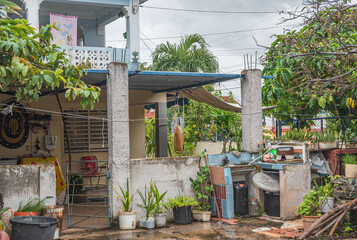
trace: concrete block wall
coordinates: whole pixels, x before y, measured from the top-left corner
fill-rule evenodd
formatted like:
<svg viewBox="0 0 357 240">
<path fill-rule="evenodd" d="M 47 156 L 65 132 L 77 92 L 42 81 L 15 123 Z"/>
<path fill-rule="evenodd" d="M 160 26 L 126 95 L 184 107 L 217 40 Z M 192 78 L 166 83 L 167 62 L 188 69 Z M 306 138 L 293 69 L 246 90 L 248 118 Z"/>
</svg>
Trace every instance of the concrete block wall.
<svg viewBox="0 0 357 240">
<path fill-rule="evenodd" d="M 55 205 L 56 201 L 56 180 L 55 167 L 52 165 L 19 165 L 17 166 L 4 166 L 0 167 L 0 192 L 2 195 L 4 203 L 4 207 L 9 207 L 14 210 L 18 209 L 20 202 L 25 203 L 30 199 L 36 198 L 41 199 L 45 199 L 45 204 L 48 206 Z"/>
<path fill-rule="evenodd" d="M 156 182 L 160 193 L 167 191 L 165 198 L 165 202 L 169 198 L 173 198 L 180 193 L 189 196 L 194 196 L 191 187 L 190 177 L 195 178 L 198 170 L 198 157 L 183 157 L 171 158 L 140 159 L 130 159 L 130 176 L 131 188 L 133 192 L 139 190 L 144 192 L 144 187 L 152 181 Z M 137 204 L 141 204 L 141 200 L 138 194 L 136 193 L 133 199 L 133 207 L 138 213 L 139 218 L 144 216 L 144 212 L 142 210 Z M 171 209 L 168 213 L 168 220 L 172 220 L 173 218 Z"/>
</svg>

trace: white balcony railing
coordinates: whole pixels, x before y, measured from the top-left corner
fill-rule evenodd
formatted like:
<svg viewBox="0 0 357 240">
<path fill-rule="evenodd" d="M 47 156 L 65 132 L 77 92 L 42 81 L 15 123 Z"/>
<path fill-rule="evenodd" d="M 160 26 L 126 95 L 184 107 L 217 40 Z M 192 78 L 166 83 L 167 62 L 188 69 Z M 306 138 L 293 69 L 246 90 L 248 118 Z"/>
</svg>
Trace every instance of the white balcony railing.
<svg viewBox="0 0 357 240">
<path fill-rule="evenodd" d="M 114 48 L 87 47 L 71 46 L 61 46 L 61 47 L 68 57 L 68 58 L 72 64 L 77 66 L 79 65 L 83 66 L 88 69 L 101 70 L 107 70 L 107 65 L 111 62 L 115 62 L 128 63 L 127 58 L 128 60 L 126 49 Z"/>
</svg>

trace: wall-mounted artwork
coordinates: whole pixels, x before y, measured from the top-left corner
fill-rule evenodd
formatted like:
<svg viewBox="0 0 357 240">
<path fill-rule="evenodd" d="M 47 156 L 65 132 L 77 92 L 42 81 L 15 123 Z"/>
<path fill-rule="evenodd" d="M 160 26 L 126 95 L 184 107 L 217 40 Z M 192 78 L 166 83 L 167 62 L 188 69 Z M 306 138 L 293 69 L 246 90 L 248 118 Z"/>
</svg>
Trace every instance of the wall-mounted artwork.
<svg viewBox="0 0 357 240">
<path fill-rule="evenodd" d="M 11 110 L 3 111 L 5 108 L 1 111 L 0 118 L 0 131 L 1 129 L 0 138 L 0 144 L 8 148 L 18 148 L 25 144 L 29 134 L 29 126 L 26 109 L 20 104 L 15 103 L 11 108 Z M 7 104 L 10 106 L 15 102 L 12 102 Z M 11 107 L 6 107 L 9 108 Z"/>
</svg>

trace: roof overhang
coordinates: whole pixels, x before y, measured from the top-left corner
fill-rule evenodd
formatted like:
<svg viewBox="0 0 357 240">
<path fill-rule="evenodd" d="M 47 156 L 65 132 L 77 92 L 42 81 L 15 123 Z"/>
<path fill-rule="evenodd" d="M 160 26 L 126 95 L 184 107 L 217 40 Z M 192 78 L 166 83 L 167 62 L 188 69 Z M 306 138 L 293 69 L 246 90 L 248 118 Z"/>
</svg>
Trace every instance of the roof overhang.
<svg viewBox="0 0 357 240">
<path fill-rule="evenodd" d="M 155 92 L 168 92 L 186 89 L 188 89 L 205 85 L 217 83 L 239 78 L 243 75 L 235 74 L 227 74 L 205 73 L 179 72 L 140 71 L 129 71 L 129 88 L 132 90 L 151 90 Z"/>
</svg>

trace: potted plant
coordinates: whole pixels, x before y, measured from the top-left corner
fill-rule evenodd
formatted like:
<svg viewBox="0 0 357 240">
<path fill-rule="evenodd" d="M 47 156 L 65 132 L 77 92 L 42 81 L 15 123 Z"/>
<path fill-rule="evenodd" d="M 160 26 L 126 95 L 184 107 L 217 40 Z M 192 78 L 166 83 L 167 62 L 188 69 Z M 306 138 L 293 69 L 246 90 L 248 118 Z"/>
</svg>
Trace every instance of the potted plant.
<svg viewBox="0 0 357 240">
<path fill-rule="evenodd" d="M 309 194 L 304 196 L 302 204 L 298 207 L 297 212 L 302 217 L 303 225 L 305 230 L 309 228 L 321 215 L 321 197 L 320 191 L 316 190 L 311 190 Z"/>
<path fill-rule="evenodd" d="M 165 210 L 167 210 L 167 207 L 164 202 L 164 196 L 166 195 L 167 191 L 161 194 L 160 193 L 157 187 L 156 183 L 155 183 L 151 185 L 155 201 L 155 215 L 154 213 L 155 225 L 157 227 L 165 227 L 166 225 L 166 217 Z"/>
<path fill-rule="evenodd" d="M 79 173 L 75 172 L 73 172 L 70 176 L 69 183 L 70 181 L 69 188 L 69 201 L 71 201 L 73 203 L 78 203 L 87 202 L 87 192 L 85 188 L 84 187 L 84 182 L 82 177 Z"/>
<path fill-rule="evenodd" d="M 127 187 L 126 191 L 123 190 L 121 186 L 119 186 L 120 190 L 120 194 L 114 187 L 114 190 L 117 195 L 117 199 L 121 199 L 120 200 L 123 205 L 123 209 L 119 211 L 119 228 L 124 230 L 125 229 L 135 229 L 136 227 L 136 215 L 137 215 L 136 211 L 132 209 L 132 202 L 133 196 L 130 192 L 129 180 L 127 178 L 127 184 L 126 182 Z"/>
<path fill-rule="evenodd" d="M 313 142 L 318 144 L 318 148 L 321 150 L 332 149 L 336 148 L 336 137 L 334 132 L 332 131 L 326 131 L 322 132 L 314 132 L 313 137 Z"/>
<path fill-rule="evenodd" d="M 167 202 L 167 206 L 173 209 L 174 220 L 175 224 L 181 225 L 190 224 L 191 222 L 192 206 L 196 206 L 198 204 L 193 197 L 191 197 L 185 196 L 181 194 L 172 199 L 169 198 Z"/>
<path fill-rule="evenodd" d="M 149 186 L 145 185 L 144 192 L 144 193 L 138 190 L 138 193 L 142 201 L 142 203 L 138 205 L 144 210 L 145 214 L 144 218 L 139 221 L 140 223 L 140 227 L 145 228 L 154 228 L 155 226 L 155 219 L 152 217 L 154 213 L 155 209 L 155 199 L 154 197 L 152 183 Z"/>
<path fill-rule="evenodd" d="M 345 177 L 350 178 L 357 178 L 357 163 L 356 156 L 352 154 L 347 154 L 342 157 L 342 161 L 344 162 L 345 166 Z"/>
<path fill-rule="evenodd" d="M 32 198 L 34 199 L 29 199 L 24 205 L 21 201 L 17 211 L 14 211 L 14 215 L 15 217 L 20 216 L 35 216 L 40 215 L 42 211 L 45 207 L 44 200 L 41 200 L 37 198 Z"/>
<path fill-rule="evenodd" d="M 337 186 L 336 184 L 334 185 L 332 184 L 331 179 L 332 176 L 328 176 L 330 177 L 324 179 L 322 185 L 318 187 L 319 186 L 317 186 L 320 193 L 321 203 L 321 212 L 324 213 L 328 212 L 334 208 L 334 204 L 333 189 Z"/>
<path fill-rule="evenodd" d="M 209 167 L 207 166 L 202 166 L 204 167 L 200 167 L 200 171 L 197 172 L 196 178 L 195 180 L 191 178 L 190 179 L 192 188 L 195 193 L 195 196 L 197 200 L 198 204 L 192 212 L 193 214 L 193 218 L 198 221 L 210 221 L 211 215 L 211 206 L 210 201 L 211 195 L 213 191 L 213 185 L 209 183 Z"/>
</svg>

